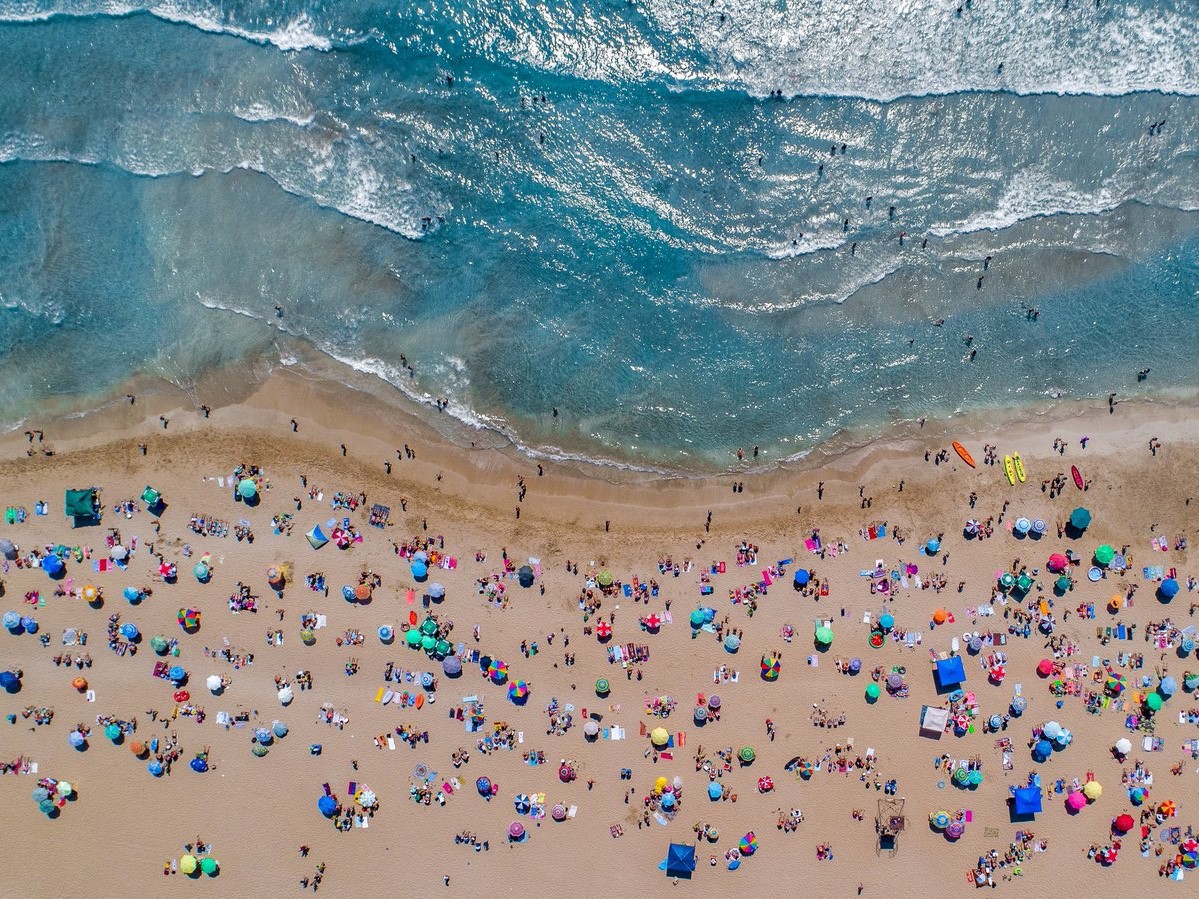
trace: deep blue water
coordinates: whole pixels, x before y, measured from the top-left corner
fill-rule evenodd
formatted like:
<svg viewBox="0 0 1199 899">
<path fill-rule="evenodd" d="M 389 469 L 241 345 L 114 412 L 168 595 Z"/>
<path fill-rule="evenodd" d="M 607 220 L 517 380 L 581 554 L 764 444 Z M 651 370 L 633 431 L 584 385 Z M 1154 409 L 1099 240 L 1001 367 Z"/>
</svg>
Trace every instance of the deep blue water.
<svg viewBox="0 0 1199 899">
<path fill-rule="evenodd" d="M 1143 389 L 1197 387 L 1199 269 L 1199 18 L 1189 0 L 1052 4 L 1038 0 L 975 0 L 958 15 L 956 2 L 889 0 L 762 2 L 423 2 L 158 3 L 0 1 L 0 423 L 15 424 L 47 398 L 99 394 L 144 371 L 187 385 L 209 368 L 252 358 L 295 362 L 309 345 L 421 399 L 446 395 L 457 419 L 502 431 L 525 446 L 638 462 L 725 464 L 736 445 L 760 444 L 772 459 L 801 452 L 847 428 L 868 429 L 896 420 L 1135 389 L 1137 369 L 1154 368 Z"/>
</svg>

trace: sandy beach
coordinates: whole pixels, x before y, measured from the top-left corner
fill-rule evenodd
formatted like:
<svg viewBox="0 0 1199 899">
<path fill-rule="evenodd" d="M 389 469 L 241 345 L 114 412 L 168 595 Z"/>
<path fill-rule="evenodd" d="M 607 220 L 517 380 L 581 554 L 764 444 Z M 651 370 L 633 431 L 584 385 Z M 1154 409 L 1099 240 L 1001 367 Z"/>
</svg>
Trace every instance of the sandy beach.
<svg viewBox="0 0 1199 899">
<path fill-rule="evenodd" d="M 929 422 L 856 447 L 829 447 L 781 468 L 747 454 L 746 472 L 683 478 L 523 458 L 499 447 L 462 447 L 369 394 L 283 370 L 244 396 L 220 384 L 126 401 L 123 391 L 93 413 L 35 423 L 0 440 L 2 500 L 15 512 L 0 534 L 17 545 L 3 572 L 3 609 L 36 619 L 37 633 L 4 633 L 3 668 L 22 671 L 19 691 L 3 694 L 4 761 L 36 762 L 37 772 L 3 774 L 5 896 L 42 895 L 65 857 L 97 890 L 230 896 L 300 892 L 324 863 L 320 892 L 348 896 L 394 880 L 405 890 L 509 895 L 552 886 L 591 896 L 613 891 L 765 894 L 791 879 L 832 895 L 913 896 L 972 888 L 981 855 L 999 850 L 990 875 L 1001 892 L 1031 896 L 1070 879 L 1084 889 L 1149 890 L 1199 819 L 1198 763 L 1183 743 L 1199 737 L 1183 675 L 1199 663 L 1177 649 L 1192 613 L 1190 552 L 1199 426 L 1183 407 L 1141 403 L 1063 405 L 1033 420 Z M 965 733 L 920 734 L 921 706 L 948 707 L 953 692 L 933 680 L 938 656 L 963 660 Z M 325 784 L 349 812 L 352 783 L 378 795 L 378 809 L 341 832 L 317 809 Z M 404 634 L 431 617 L 463 669 L 455 678 Z M 100 487 L 102 522 L 73 529 L 63 513 L 64 489 Z M 876 819 L 885 800 L 902 801 L 906 825 L 893 852 L 879 852 Z M 200 836 L 220 865 L 218 876 L 165 874 Z M 49 817 L 29 797 L 42 777 L 70 781 L 76 794 Z M 1008 799 L 1037 773 L 1044 807 L 1033 821 L 1013 822 Z M 695 845 L 696 870 L 676 885 L 659 867 L 671 843 Z M 1046 721 L 1060 721 L 1074 740 L 1038 762 L 1029 745 Z M 179 755 L 169 773 L 155 778 L 130 744 L 155 740 Z M 304 533 L 347 520 L 361 540 L 313 549 Z M 1111 865 L 1100 865 L 1087 849 L 1113 846 L 1112 820 L 1126 812 L 1137 818 Z M 137 652 L 109 648 L 109 623 L 137 625 Z M 67 565 L 58 579 L 26 561 L 61 544 Z M 1099 545 L 1110 544 L 1127 565 L 1087 578 Z M 177 686 L 153 673 L 158 662 L 186 669 L 188 700 L 175 702 Z M 1051 554 L 1076 552 L 1068 589 L 1056 591 Z M 289 729 L 258 758 L 253 733 L 279 720 Z M 1168 676 L 1180 686 L 1151 717 L 1142 706 Z M 1000 575 L 1028 570 L 1027 593 L 996 593 Z M 1092 779 L 1103 794 L 1072 813 L 1067 796 Z M 1018 450 L 1027 480 L 1009 486 L 1001 462 Z M 965 824 L 955 841 L 929 822 L 941 810 Z M 473 653 L 507 662 L 506 681 L 486 677 Z M 1078 506 L 1093 514 L 1083 534 L 1058 534 Z M 730 852 L 752 831 L 758 849 L 729 871 Z M 259 490 L 251 505 L 233 495 L 252 465 Z M 427 578 L 416 579 L 408 549 L 434 552 Z M 956 788 L 950 763 L 980 771 L 981 784 Z M 97 716 L 137 724 L 116 745 Z M 420 708 L 377 701 L 384 690 L 421 697 Z M 1128 787 L 1151 773 L 1145 804 L 1133 806 Z M 157 516 L 139 498 L 150 484 L 167 504 Z M 342 598 L 364 579 L 377 583 L 366 602 Z M 718 720 L 694 720 L 713 694 L 720 696 Z M 468 696 L 481 699 L 483 723 L 471 733 Z M 1045 522 L 1044 535 L 1013 531 L 1018 518 Z M 111 542 L 129 550 L 125 568 L 107 564 Z M 321 616 L 310 646 L 300 639 L 305 615 Z M 1181 591 L 1167 604 L 1157 592 L 1171 572 Z M 655 784 L 681 782 L 672 812 Z M 178 643 L 160 659 L 149 644 L 156 634 Z M 675 745 L 655 750 L 648 733 L 661 726 Z M 78 724 L 91 729 L 85 750 L 67 741 Z M 191 633 L 176 620 L 181 608 L 201 612 Z M 497 732 L 513 735 L 510 749 L 479 744 Z M 295 698 L 282 707 L 275 680 L 292 682 Z M 970 469 L 950 447 L 956 438 L 978 462 Z M 65 630 L 88 633 L 87 646 L 62 644 Z M 289 574 L 281 592 L 267 583 L 272 566 Z M 779 659 L 777 679 L 761 676 L 763 656 Z M 1022 861 L 1001 864 L 1022 831 Z M 612 661 L 613 648 L 632 646 L 636 661 Z M 374 505 L 388 507 L 386 527 L 371 526 Z M 705 627 L 691 627 L 693 611 L 715 610 Z M 1009 716 L 1018 683 L 1028 708 Z M 514 799 L 531 796 L 534 814 L 518 814 Z M 1123 761 L 1111 749 L 1123 737 L 1134 745 Z M 831 646 L 814 640 L 822 622 L 832 628 Z M 219 696 L 206 687 L 212 675 L 229 681 Z M 985 444 L 997 445 L 999 465 L 985 464 Z M 1177 812 L 1158 821 L 1153 813 L 1168 799 Z M 793 586 L 799 569 L 811 570 L 811 587 Z M 508 698 L 517 681 L 529 688 L 521 703 Z M 159 565 L 174 563 L 178 579 L 162 580 Z M 483 776 L 495 786 L 489 800 L 475 786 Z M 202 558 L 211 570 L 203 583 L 192 572 Z M 198 774 L 189 763 L 203 752 L 209 769 Z M 992 536 L 966 536 L 972 518 Z M 134 605 L 124 588 L 153 591 Z M 697 824 L 720 832 L 697 842 Z M 970 652 L 972 635 L 996 637 Z"/>
</svg>

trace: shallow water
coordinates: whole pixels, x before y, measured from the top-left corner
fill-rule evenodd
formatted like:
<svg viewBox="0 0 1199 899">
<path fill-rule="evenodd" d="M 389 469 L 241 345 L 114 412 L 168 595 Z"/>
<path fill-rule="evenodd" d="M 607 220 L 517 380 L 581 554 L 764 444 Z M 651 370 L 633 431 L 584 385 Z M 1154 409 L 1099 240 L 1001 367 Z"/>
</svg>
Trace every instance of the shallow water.
<svg viewBox="0 0 1199 899">
<path fill-rule="evenodd" d="M 950 5 L 862 0 L 835 18 L 819 3 L 452 3 L 166 3 L 0 2 L 0 298 L 0 421 L 15 423 L 48 398 L 101 393 L 141 370 L 187 385 L 209 368 L 259 356 L 292 357 L 299 339 L 418 398 L 446 396 L 459 420 L 501 430 L 523 445 L 640 462 L 726 464 L 735 446 L 760 444 L 772 459 L 800 453 L 839 432 L 903 419 L 1137 389 L 1135 371 L 1153 367 L 1144 389 L 1194 386 L 1199 278 L 1199 19 L 1185 2 L 1073 4 L 1063 10 L 1027 0 Z"/>
</svg>

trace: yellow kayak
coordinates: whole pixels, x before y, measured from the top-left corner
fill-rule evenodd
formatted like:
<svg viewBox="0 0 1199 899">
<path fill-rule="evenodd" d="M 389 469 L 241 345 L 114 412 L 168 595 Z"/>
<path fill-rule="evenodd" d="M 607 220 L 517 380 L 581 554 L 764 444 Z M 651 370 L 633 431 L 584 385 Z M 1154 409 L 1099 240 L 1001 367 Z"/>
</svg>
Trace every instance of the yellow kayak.
<svg viewBox="0 0 1199 899">
<path fill-rule="evenodd" d="M 1016 474 L 1013 459 L 1011 455 L 1005 455 L 1003 462 L 1005 474 L 1010 485 L 1014 485 L 1016 482 Z"/>
<path fill-rule="evenodd" d="M 1017 451 L 1012 454 L 1013 462 L 1017 479 L 1022 483 L 1024 483 L 1026 479 L 1025 469 L 1020 455 Z"/>
</svg>

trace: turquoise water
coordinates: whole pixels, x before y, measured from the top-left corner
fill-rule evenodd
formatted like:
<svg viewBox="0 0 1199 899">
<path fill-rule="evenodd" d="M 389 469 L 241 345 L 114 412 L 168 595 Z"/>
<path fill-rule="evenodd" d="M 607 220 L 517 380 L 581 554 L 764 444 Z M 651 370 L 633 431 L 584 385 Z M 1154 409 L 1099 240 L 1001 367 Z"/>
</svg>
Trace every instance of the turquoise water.
<svg viewBox="0 0 1199 899">
<path fill-rule="evenodd" d="M 50 399 L 99 394 L 144 371 L 186 386 L 211 368 L 259 358 L 297 362 L 309 345 L 423 403 L 442 395 L 465 426 L 492 429 L 532 451 L 671 465 L 727 465 L 736 446 L 761 445 L 771 460 L 801 453 L 842 430 L 1064 397 L 1197 386 L 1193 349 L 1199 334 L 1199 18 L 1185 0 L 1058 5 L 1028 0 L 977 0 L 957 15 L 953 3 L 859 0 L 835 17 L 819 0 L 773 3 L 412 3 L 134 3 L 0 0 L 0 421 L 12 427 Z"/>
</svg>

